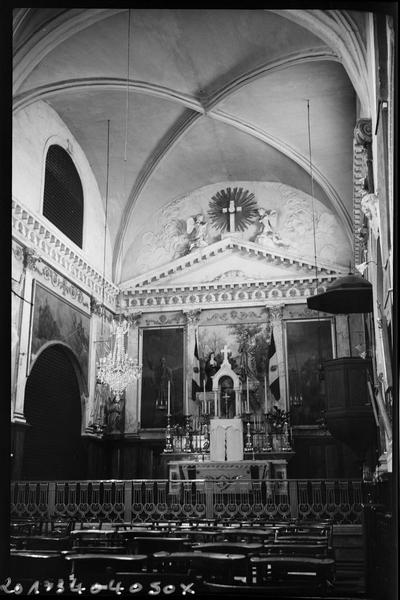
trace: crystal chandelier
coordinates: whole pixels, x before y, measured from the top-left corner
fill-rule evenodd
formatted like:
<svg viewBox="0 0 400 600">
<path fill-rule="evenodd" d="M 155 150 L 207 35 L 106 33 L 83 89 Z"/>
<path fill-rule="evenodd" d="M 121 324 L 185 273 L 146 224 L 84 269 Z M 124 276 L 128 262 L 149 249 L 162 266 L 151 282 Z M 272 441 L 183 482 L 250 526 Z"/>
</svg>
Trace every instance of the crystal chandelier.
<svg viewBox="0 0 400 600">
<path fill-rule="evenodd" d="M 108 355 L 99 359 L 97 376 L 100 383 L 108 385 L 111 392 L 115 394 L 118 400 L 129 384 L 141 376 L 142 367 L 138 363 L 138 361 L 131 358 L 125 353 L 124 342 L 124 337 L 129 331 L 129 322 L 125 319 L 121 322 L 113 322 L 113 330 L 111 335 L 115 337 L 114 346 Z"/>
</svg>

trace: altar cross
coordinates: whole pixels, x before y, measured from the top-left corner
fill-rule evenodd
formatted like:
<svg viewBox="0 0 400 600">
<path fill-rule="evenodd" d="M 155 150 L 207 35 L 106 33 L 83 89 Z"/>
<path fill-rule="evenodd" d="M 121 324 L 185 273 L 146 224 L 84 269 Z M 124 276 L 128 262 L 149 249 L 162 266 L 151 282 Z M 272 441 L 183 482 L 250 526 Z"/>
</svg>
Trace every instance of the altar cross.
<svg viewBox="0 0 400 600">
<path fill-rule="evenodd" d="M 229 231 L 234 233 L 235 229 L 235 214 L 242 211 L 242 207 L 240 206 L 236 206 L 234 200 L 230 198 L 229 202 L 229 206 L 225 208 L 221 209 L 223 213 L 229 213 Z"/>
<path fill-rule="evenodd" d="M 229 394 L 226 391 L 223 397 L 222 395 L 223 400 L 225 400 L 225 416 L 227 419 L 228 415 L 228 401 L 230 398 Z"/>
<path fill-rule="evenodd" d="M 223 362 L 228 362 L 228 353 L 231 351 L 228 348 L 227 344 L 225 344 L 223 349 L 221 351 L 223 354 L 224 355 Z"/>
</svg>

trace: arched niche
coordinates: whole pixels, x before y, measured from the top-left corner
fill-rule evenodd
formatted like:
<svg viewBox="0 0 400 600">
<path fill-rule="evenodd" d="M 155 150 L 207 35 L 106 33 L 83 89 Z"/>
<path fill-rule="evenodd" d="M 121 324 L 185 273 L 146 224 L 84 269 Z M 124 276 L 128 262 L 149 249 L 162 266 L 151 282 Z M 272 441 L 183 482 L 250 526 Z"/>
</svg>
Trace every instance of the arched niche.
<svg viewBox="0 0 400 600">
<path fill-rule="evenodd" d="M 229 416 L 225 416 L 225 418 L 232 418 L 240 416 L 242 412 L 241 407 L 241 384 L 240 379 L 236 373 L 232 369 L 227 357 L 227 350 L 225 346 L 224 359 L 220 368 L 215 375 L 212 376 L 212 390 L 214 393 L 214 409 L 216 418 L 226 414 L 225 407 L 225 401 L 222 396 L 227 388 L 227 386 L 221 384 L 231 381 L 232 385 L 231 389 L 234 395 L 234 409 L 233 414 L 229 414 Z"/>
</svg>

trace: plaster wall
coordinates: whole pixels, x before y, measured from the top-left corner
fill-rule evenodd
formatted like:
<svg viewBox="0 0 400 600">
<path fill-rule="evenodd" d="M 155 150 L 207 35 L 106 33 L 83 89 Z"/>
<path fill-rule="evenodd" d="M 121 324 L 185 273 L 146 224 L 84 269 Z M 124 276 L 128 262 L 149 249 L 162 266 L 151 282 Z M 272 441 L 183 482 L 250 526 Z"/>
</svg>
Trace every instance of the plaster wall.
<svg viewBox="0 0 400 600">
<path fill-rule="evenodd" d="M 314 262 L 314 237 L 313 214 L 315 221 L 315 232 L 317 256 L 321 261 L 344 266 L 349 264 L 351 257 L 351 250 L 343 227 L 336 216 L 319 201 L 299 190 L 287 185 L 276 182 L 244 181 L 224 181 L 202 187 L 169 203 L 147 220 L 142 233 L 133 240 L 126 251 L 123 264 L 123 281 L 165 264 L 183 255 L 182 250 L 187 240 L 187 220 L 199 214 L 203 215 L 207 223 L 207 245 L 220 239 L 220 233 L 212 224 L 208 216 L 209 204 L 214 194 L 223 189 L 238 187 L 253 193 L 258 207 L 266 210 L 275 209 L 278 214 L 276 229 L 285 243 L 285 247 L 270 243 L 270 250 L 280 250 L 298 258 Z M 240 236 L 246 241 L 255 241 L 260 226 L 256 217 Z"/>
<path fill-rule="evenodd" d="M 13 121 L 12 185 L 12 192 L 13 198 L 35 212 L 50 230 L 54 230 L 56 237 L 82 255 L 88 263 L 101 272 L 103 271 L 104 225 L 104 212 L 101 196 L 89 162 L 73 135 L 56 113 L 48 104 L 40 101 L 16 112 Z M 83 190 L 84 202 L 84 213 L 83 242 L 81 250 L 42 215 L 43 205 L 45 162 L 48 147 L 53 144 L 57 144 L 71 151 L 71 157 L 80 176 Z M 107 252 L 106 278 L 111 276 L 111 251 L 110 242 L 107 238 Z"/>
</svg>

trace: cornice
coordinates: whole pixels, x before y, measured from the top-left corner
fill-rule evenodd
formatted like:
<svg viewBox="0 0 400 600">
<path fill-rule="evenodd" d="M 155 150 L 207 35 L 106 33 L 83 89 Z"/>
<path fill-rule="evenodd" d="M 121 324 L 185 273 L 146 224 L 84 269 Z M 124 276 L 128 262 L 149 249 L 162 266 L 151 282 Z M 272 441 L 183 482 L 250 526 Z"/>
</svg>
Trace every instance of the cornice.
<svg viewBox="0 0 400 600">
<path fill-rule="evenodd" d="M 270 304 L 280 303 L 291 304 L 305 303 L 308 296 L 326 291 L 326 286 L 334 280 L 337 276 L 330 275 L 318 276 L 318 286 L 315 285 L 315 277 L 304 278 L 297 280 L 284 280 L 269 282 L 265 281 L 224 284 L 212 284 L 168 287 L 162 288 L 149 288 L 124 291 L 124 303 L 126 310 L 134 312 L 139 309 L 144 313 L 159 311 L 189 310 L 215 308 L 217 303 L 218 308 L 231 308 L 265 306 L 266 302 Z"/>
<path fill-rule="evenodd" d="M 73 249 L 65 240 L 61 233 L 55 230 L 51 230 L 39 217 L 16 200 L 12 200 L 12 229 L 14 238 L 28 248 L 35 249 L 38 258 L 43 260 L 69 278 L 72 282 L 97 299 L 102 299 L 104 285 L 104 302 L 110 310 L 115 310 L 116 300 L 119 288 L 111 282 L 104 279 L 101 273 L 94 268 L 83 258 L 82 254 Z"/>
<path fill-rule="evenodd" d="M 315 264 L 292 255 L 282 253 L 277 250 L 273 252 L 255 243 L 236 239 L 232 236 L 223 239 L 175 260 L 161 267 L 154 269 L 128 281 L 120 286 L 123 290 L 133 290 L 137 288 L 157 289 L 161 287 L 164 279 L 174 274 L 179 273 L 192 267 L 205 262 L 210 258 L 217 256 L 228 250 L 236 250 L 241 253 L 264 259 L 271 264 L 287 267 L 295 267 L 306 270 L 307 274 L 299 274 L 298 278 L 292 275 L 284 280 L 302 280 L 309 277 L 312 279 L 311 272 L 314 272 L 315 280 Z M 317 274 L 327 277 L 345 273 L 343 268 L 338 265 L 327 264 L 319 262 L 317 266 Z M 219 282 L 214 283 L 207 283 L 207 287 L 219 287 L 224 286 Z M 167 288 L 173 286 L 166 284 Z"/>
</svg>

